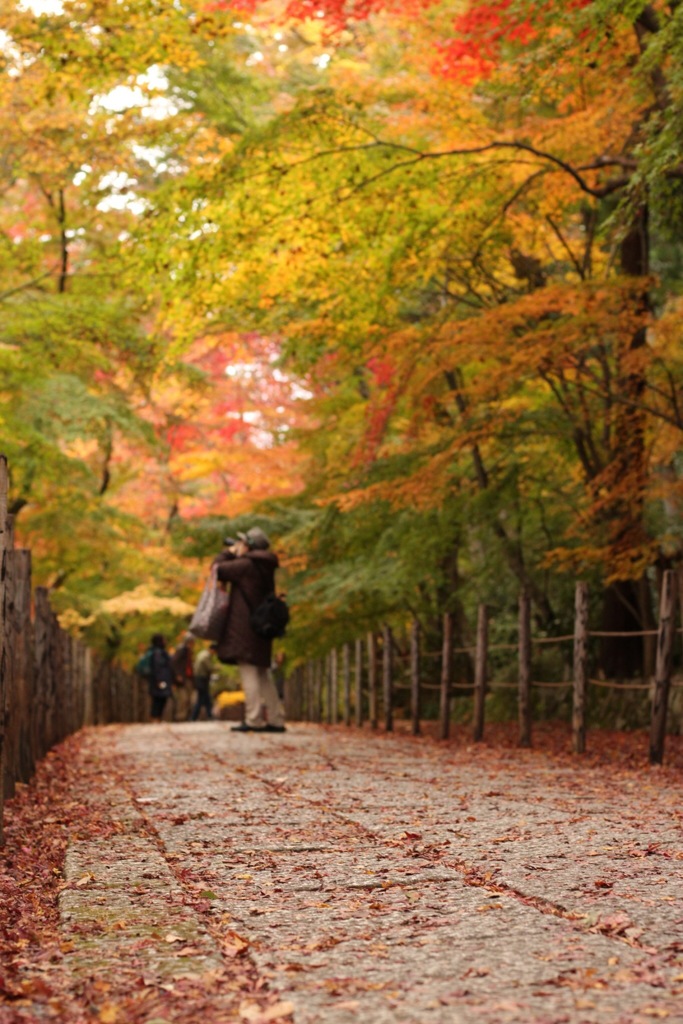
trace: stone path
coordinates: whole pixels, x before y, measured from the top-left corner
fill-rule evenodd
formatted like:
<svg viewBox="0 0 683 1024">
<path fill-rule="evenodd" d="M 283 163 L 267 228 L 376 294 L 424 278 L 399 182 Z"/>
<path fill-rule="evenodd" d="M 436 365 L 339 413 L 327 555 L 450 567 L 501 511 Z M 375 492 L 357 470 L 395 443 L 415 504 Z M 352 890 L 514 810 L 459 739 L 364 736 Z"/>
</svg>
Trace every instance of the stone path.
<svg viewBox="0 0 683 1024">
<path fill-rule="evenodd" d="M 220 992 L 202 1012 L 203 1021 L 295 1019 L 296 1024 L 415 1024 L 599 1022 L 603 1024 L 645 1024 L 657 1018 L 683 1021 L 683 786 L 673 786 L 654 771 L 612 772 L 559 763 L 534 752 L 459 749 L 396 737 L 294 724 L 285 735 L 235 734 L 224 722 L 167 726 L 132 726 L 92 733 L 87 743 L 103 745 L 103 773 L 89 798 L 106 806 L 118 833 L 105 839 L 82 836 L 69 847 L 60 911 L 66 954 L 63 966 L 77 980 L 127 954 L 139 964 L 144 983 L 172 986 L 183 972 L 196 979 L 219 969 L 223 958 L 248 957 L 271 994 L 270 1013 L 246 999 L 236 1012 Z"/>
</svg>

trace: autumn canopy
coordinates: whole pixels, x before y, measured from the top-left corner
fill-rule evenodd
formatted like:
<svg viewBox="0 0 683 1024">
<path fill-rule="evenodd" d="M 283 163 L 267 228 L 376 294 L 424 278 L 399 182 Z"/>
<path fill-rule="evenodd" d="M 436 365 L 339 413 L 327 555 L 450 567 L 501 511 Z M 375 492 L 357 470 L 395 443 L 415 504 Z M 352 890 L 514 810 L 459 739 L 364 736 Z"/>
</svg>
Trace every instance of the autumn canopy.
<svg viewBox="0 0 683 1024">
<path fill-rule="evenodd" d="M 571 612 L 574 581 L 587 579 L 606 628 L 644 630 L 652 623 L 660 571 L 680 564 L 682 548 L 683 306 L 683 6 L 676 2 L 481 0 L 303 0 L 259 2 L 128 0 L 8 0 L 0 22 L 0 243 L 0 446 L 10 461 L 16 534 L 34 553 L 37 582 L 49 585 L 63 620 L 89 642 L 130 656 L 153 628 L 180 630 L 209 558 L 227 531 L 258 523 L 277 539 L 296 616 L 289 643 L 294 655 L 340 641 L 385 620 L 419 613 L 427 623 L 448 608 L 466 640 L 477 602 L 486 601 L 504 617 L 527 587 L 539 629 L 557 629 Z"/>
</svg>

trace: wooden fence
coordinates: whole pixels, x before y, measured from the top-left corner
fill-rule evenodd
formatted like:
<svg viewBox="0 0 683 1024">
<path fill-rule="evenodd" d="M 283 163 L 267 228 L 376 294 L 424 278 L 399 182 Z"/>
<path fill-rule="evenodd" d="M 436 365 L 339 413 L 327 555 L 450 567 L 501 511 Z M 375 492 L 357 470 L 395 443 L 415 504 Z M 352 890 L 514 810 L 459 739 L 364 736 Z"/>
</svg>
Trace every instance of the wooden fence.
<svg viewBox="0 0 683 1024">
<path fill-rule="evenodd" d="M 397 691 L 409 689 L 409 708 L 412 734 L 420 734 L 424 696 L 430 690 L 437 692 L 439 703 L 438 735 L 445 740 L 449 734 L 453 696 L 459 691 L 472 696 L 473 741 L 478 742 L 484 738 L 486 694 L 506 690 L 516 690 L 520 746 L 527 747 L 532 744 L 532 692 L 537 689 L 571 689 L 573 750 L 577 755 L 586 751 L 586 715 L 590 688 L 648 691 L 651 699 L 650 763 L 663 762 L 670 690 L 683 685 L 672 681 L 674 641 L 676 636 L 677 579 L 673 570 L 663 573 L 658 629 L 633 634 L 589 630 L 587 584 L 578 582 L 575 593 L 575 618 L 573 634 L 551 637 L 532 637 L 530 600 L 526 591 L 520 595 L 517 643 L 511 644 L 489 644 L 489 610 L 481 604 L 478 611 L 475 645 L 461 649 L 453 647 L 453 620 L 450 612 L 443 616 L 441 651 L 423 652 L 419 621 L 412 619 L 407 652 L 399 652 L 389 625 L 330 652 L 328 656 L 297 667 L 286 686 L 286 714 L 292 720 L 362 725 L 367 720 L 372 728 L 379 727 L 381 706 L 384 730 L 393 731 Z M 656 636 L 656 671 L 650 682 L 619 682 L 590 678 L 589 638 Z M 572 643 L 572 679 L 553 682 L 532 680 L 532 657 L 535 647 Z M 488 668 L 490 652 L 504 650 L 517 653 L 517 679 L 510 682 L 490 681 Z M 453 655 L 465 654 L 474 659 L 473 682 L 453 681 Z M 425 658 L 440 658 L 440 682 L 424 682 L 422 667 Z M 403 661 L 409 681 L 399 683 L 395 669 L 398 658 Z"/>
<path fill-rule="evenodd" d="M 0 455 L 0 840 L 2 844 L 3 800 L 13 797 L 17 782 L 27 782 L 33 773 L 36 763 L 54 745 L 84 725 L 143 720 L 147 712 L 146 688 L 141 680 L 108 661 L 99 658 L 61 628 L 50 606 L 48 590 L 42 587 L 32 588 L 30 551 L 14 548 L 12 519 L 7 516 L 7 461 Z"/>
</svg>

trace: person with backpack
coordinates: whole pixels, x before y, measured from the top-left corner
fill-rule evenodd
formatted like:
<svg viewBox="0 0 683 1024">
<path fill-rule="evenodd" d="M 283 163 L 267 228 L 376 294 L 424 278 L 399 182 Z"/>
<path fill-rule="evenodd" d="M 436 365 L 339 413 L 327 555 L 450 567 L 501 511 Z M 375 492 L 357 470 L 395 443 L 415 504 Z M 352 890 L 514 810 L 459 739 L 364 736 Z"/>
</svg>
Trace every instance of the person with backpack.
<svg viewBox="0 0 683 1024">
<path fill-rule="evenodd" d="M 283 708 L 270 672 L 273 636 L 282 635 L 288 614 L 285 603 L 275 595 L 275 573 L 279 564 L 277 556 L 271 549 L 267 535 L 259 527 L 252 527 L 245 533 L 239 533 L 237 541 L 227 538 L 225 550 L 215 559 L 218 580 L 230 585 L 229 603 L 222 633 L 217 643 L 217 657 L 223 664 L 237 664 L 245 697 L 245 722 L 232 728 L 235 731 L 285 732 Z"/>
<path fill-rule="evenodd" d="M 153 723 L 161 723 L 166 703 L 172 693 L 172 685 L 175 677 L 170 657 L 166 649 L 164 636 L 160 634 L 155 634 L 151 637 L 150 646 L 137 663 L 136 670 L 148 683 L 151 700 L 151 719 Z"/>
</svg>

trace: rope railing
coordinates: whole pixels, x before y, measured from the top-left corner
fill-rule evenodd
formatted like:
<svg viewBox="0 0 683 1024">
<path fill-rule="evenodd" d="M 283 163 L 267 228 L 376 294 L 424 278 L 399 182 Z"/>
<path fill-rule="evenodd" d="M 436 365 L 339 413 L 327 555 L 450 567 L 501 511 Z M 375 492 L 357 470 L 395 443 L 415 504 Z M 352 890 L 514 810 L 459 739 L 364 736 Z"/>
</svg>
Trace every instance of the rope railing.
<svg viewBox="0 0 683 1024">
<path fill-rule="evenodd" d="M 387 732 L 392 730 L 397 697 L 406 711 L 406 693 L 413 735 L 421 733 L 422 696 L 439 694 L 439 737 L 448 738 L 452 698 L 457 694 L 471 694 L 474 700 L 473 735 L 476 742 L 483 738 L 487 695 L 516 690 L 520 729 L 519 744 L 528 747 L 532 740 L 532 692 L 570 692 L 572 696 L 572 744 L 575 754 L 586 752 L 587 695 L 592 688 L 622 692 L 648 692 L 651 697 L 650 730 L 650 763 L 661 763 L 664 751 L 668 700 L 671 690 L 683 689 L 683 681 L 674 680 L 672 669 L 673 639 L 683 631 L 675 626 L 676 580 L 673 571 L 663 573 L 658 629 L 629 631 L 588 629 L 588 592 L 585 583 L 576 586 L 574 632 L 555 636 L 532 636 L 529 595 L 520 596 L 518 643 L 488 643 L 488 611 L 483 604 L 479 607 L 476 643 L 457 647 L 452 643 L 453 621 L 449 612 L 444 614 L 441 650 L 422 650 L 420 622 L 413 618 L 408 645 L 403 640 L 400 651 L 388 625 L 379 636 L 373 632 L 355 640 L 355 657 L 351 656 L 351 643 L 343 646 L 343 722 L 361 725 L 367 720 L 372 728 L 378 728 L 381 710 Z M 640 682 L 596 678 L 589 674 L 589 640 L 596 638 L 656 638 L 656 664 L 653 680 Z M 299 669 L 287 689 L 289 717 L 334 723 L 339 719 L 337 671 L 338 657 L 336 652 L 327 659 Z M 532 671 L 533 648 L 572 642 L 572 678 L 560 680 L 534 679 Z M 489 668 L 490 654 L 505 651 L 517 653 L 518 673 L 516 681 L 492 678 Z M 455 655 L 471 655 L 467 673 L 473 670 L 473 679 L 452 679 Z M 430 668 L 427 679 L 421 667 L 426 663 L 437 663 L 440 679 L 436 682 L 437 669 Z"/>
</svg>

